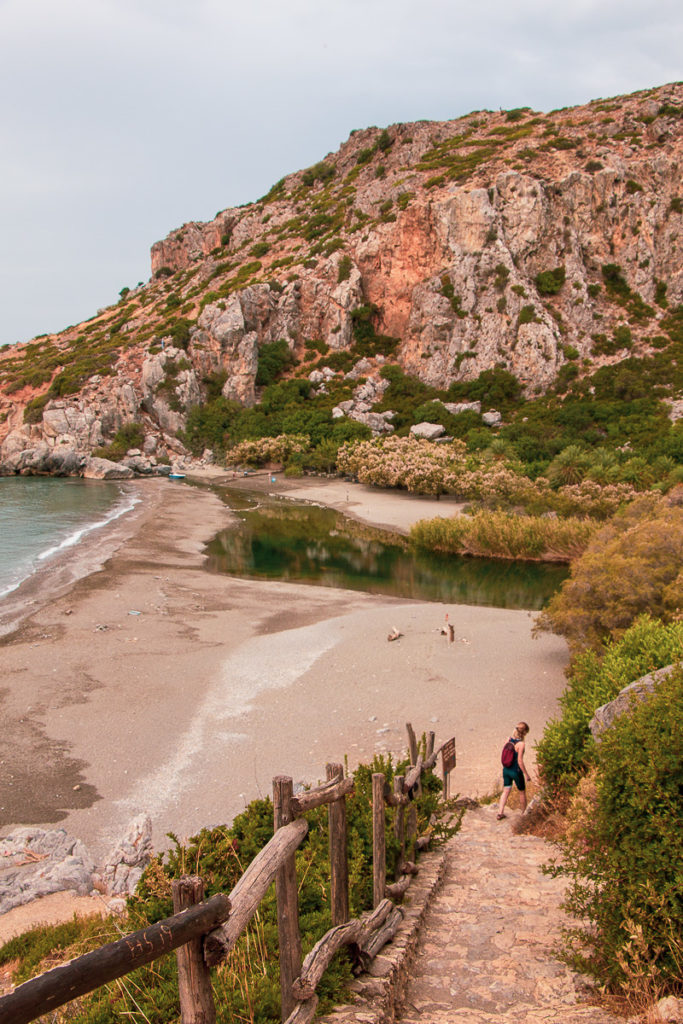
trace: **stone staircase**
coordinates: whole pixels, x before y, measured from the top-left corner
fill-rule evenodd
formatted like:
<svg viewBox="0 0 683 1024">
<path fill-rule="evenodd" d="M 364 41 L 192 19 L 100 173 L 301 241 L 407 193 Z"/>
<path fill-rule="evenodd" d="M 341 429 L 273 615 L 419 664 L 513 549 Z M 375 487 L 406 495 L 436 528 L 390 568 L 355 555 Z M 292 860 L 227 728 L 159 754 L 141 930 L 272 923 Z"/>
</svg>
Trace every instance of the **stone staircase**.
<svg viewBox="0 0 683 1024">
<path fill-rule="evenodd" d="M 554 948 L 566 918 L 560 907 L 564 882 L 543 874 L 540 868 L 554 853 L 544 841 L 532 836 L 514 835 L 510 826 L 516 812 L 498 823 L 495 804 L 466 813 L 461 831 L 448 846 L 444 881 L 435 895 L 421 927 L 419 946 L 397 1019 L 406 1024 L 500 1024 L 506 1020 L 518 1024 L 555 1024 L 613 1024 L 618 1019 L 597 1006 L 581 1001 L 585 983 L 555 957 Z"/>
</svg>

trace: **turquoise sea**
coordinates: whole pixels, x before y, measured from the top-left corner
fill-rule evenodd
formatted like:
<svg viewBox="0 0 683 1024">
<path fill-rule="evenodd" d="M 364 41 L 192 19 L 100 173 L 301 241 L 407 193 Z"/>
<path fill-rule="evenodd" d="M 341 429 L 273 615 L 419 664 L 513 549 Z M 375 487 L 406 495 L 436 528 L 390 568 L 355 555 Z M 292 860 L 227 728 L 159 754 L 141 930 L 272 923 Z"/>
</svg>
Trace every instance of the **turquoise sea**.
<svg viewBox="0 0 683 1024">
<path fill-rule="evenodd" d="M 57 555 L 74 546 L 96 531 L 131 511 L 139 499 L 124 490 L 119 483 L 89 480 L 27 477 L 0 477 L 0 598 L 4 597 Z"/>
</svg>

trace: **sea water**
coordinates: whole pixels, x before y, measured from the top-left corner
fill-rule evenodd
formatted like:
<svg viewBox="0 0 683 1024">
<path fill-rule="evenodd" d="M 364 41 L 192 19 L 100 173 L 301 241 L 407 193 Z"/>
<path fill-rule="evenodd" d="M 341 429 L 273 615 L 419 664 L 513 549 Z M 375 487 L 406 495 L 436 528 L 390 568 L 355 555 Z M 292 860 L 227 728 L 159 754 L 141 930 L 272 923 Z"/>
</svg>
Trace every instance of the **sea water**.
<svg viewBox="0 0 683 1024">
<path fill-rule="evenodd" d="M 21 477 L 0 477 L 0 598 L 4 597 L 52 559 L 78 544 L 97 530 L 132 510 L 139 499 L 124 490 L 120 483 L 76 479 Z"/>
</svg>

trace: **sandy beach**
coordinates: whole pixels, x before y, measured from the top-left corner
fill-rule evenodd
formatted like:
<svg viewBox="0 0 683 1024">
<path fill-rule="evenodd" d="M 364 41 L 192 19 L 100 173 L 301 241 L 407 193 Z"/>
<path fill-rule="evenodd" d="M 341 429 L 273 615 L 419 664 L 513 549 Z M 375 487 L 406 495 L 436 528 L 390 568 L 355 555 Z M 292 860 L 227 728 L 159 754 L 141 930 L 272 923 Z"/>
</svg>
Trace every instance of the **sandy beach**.
<svg viewBox="0 0 683 1024">
<path fill-rule="evenodd" d="M 285 772 L 301 783 L 323 778 L 325 761 L 349 759 L 351 766 L 378 751 L 404 751 L 406 722 L 436 733 L 437 745 L 455 734 L 459 761 L 451 788 L 463 794 L 484 794 L 496 788 L 499 772 L 499 751 L 509 729 L 521 716 L 531 723 L 530 741 L 538 738 L 563 689 L 566 646 L 557 636 L 531 637 L 531 612 L 414 602 L 297 584 L 262 582 L 211 574 L 203 568 L 203 544 L 235 518 L 212 490 L 156 480 L 134 483 L 143 500 L 131 514 L 78 554 L 79 565 L 54 566 L 42 581 L 33 581 L 1 608 L 3 752 L 0 822 L 3 835 L 22 824 L 63 827 L 83 839 L 97 858 L 103 856 L 137 813 L 150 813 L 157 847 L 163 847 L 168 830 L 186 838 L 203 826 L 227 822 L 254 797 L 270 793 L 272 775 Z M 324 504 L 372 523 L 404 533 L 416 519 L 456 512 L 447 501 L 383 492 L 338 480 L 276 480 L 263 475 L 249 484 Z M 456 630 L 454 644 L 440 633 L 447 613 Z M 396 626 L 404 636 L 388 644 L 387 635 Z"/>
</svg>

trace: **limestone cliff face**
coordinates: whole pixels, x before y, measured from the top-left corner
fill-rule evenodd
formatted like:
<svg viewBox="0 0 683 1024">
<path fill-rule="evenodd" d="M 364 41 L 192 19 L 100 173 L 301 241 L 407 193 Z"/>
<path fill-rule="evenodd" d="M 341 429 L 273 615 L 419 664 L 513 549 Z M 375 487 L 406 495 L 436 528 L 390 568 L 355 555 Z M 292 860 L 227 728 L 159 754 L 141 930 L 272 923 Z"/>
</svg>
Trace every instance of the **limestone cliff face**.
<svg viewBox="0 0 683 1024">
<path fill-rule="evenodd" d="M 549 387 L 564 363 L 622 359 L 626 353 L 599 341 L 628 325 L 633 352 L 646 352 L 665 310 L 683 302 L 683 266 L 678 248 L 683 222 L 683 86 L 672 85 L 546 115 L 527 110 L 480 112 L 449 122 L 420 122 L 358 132 L 313 168 L 287 176 L 256 204 L 222 212 L 209 224 L 188 223 L 152 247 L 152 279 L 90 322 L 46 340 L 0 354 L 0 438 L 3 459 L 39 442 L 87 453 L 131 419 L 140 419 L 159 449 L 181 450 L 175 437 L 189 408 L 201 401 L 206 378 L 221 376 L 225 396 L 250 405 L 259 399 L 255 381 L 259 349 L 283 337 L 305 373 L 313 341 L 325 342 L 330 352 L 354 350 L 354 311 L 370 307 L 376 332 L 398 339 L 392 359 L 421 380 L 442 388 L 499 364 L 518 376 L 529 394 Z M 51 398 L 24 423 L 24 408 L 51 388 Z M 17 366 L 23 360 L 46 366 L 40 382 Z M 70 360 L 84 369 L 68 387 L 60 384 Z M 377 375 L 378 364 L 371 360 L 368 376 Z"/>
</svg>

